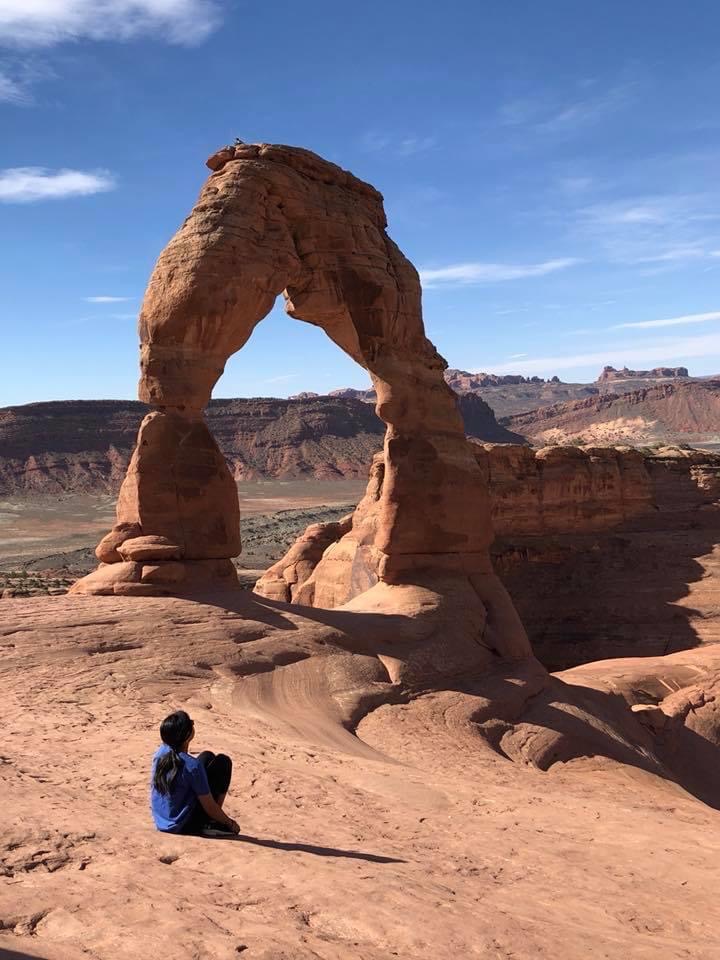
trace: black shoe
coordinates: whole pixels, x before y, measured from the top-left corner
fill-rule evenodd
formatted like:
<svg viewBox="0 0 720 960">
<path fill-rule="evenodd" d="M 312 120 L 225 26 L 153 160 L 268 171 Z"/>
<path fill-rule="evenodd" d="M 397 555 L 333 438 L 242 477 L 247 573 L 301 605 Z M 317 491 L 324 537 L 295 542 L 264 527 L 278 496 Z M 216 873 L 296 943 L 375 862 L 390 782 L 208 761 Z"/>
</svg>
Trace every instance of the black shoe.
<svg viewBox="0 0 720 960">
<path fill-rule="evenodd" d="M 228 827 L 213 821 L 211 821 L 204 825 L 199 834 L 204 837 L 227 837 L 235 835 L 233 831 Z"/>
</svg>

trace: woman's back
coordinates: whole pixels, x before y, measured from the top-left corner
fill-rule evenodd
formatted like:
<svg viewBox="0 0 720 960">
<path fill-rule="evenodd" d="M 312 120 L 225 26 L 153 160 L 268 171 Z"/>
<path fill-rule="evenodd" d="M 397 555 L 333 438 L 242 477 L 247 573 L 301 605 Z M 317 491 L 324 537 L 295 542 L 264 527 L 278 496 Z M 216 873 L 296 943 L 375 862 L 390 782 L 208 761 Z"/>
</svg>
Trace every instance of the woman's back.
<svg viewBox="0 0 720 960">
<path fill-rule="evenodd" d="M 158 829 L 165 832 L 179 832 L 193 811 L 198 797 L 210 794 L 206 770 L 199 760 L 184 752 L 177 752 L 181 764 L 172 780 L 168 785 L 168 793 L 161 792 L 155 784 L 155 770 L 159 759 L 167 754 L 172 750 L 167 744 L 162 744 L 153 757 L 151 788 L 151 806 L 153 818 Z"/>
</svg>

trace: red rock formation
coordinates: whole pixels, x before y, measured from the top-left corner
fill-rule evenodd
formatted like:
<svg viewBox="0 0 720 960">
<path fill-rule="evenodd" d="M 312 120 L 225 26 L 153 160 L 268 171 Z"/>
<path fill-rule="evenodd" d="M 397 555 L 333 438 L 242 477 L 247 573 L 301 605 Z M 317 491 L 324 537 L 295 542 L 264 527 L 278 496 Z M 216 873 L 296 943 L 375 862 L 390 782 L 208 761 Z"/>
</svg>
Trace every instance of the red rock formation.
<svg viewBox="0 0 720 960">
<path fill-rule="evenodd" d="M 632 379 L 639 379 L 688 378 L 689 374 L 687 367 L 660 367 L 647 370 L 632 370 L 626 367 L 621 369 L 617 369 L 611 366 L 605 366 L 598 378 L 598 382 Z"/>
<path fill-rule="evenodd" d="M 515 445 L 470 444 L 481 471 L 480 483 L 489 490 L 494 530 L 498 536 L 576 534 L 608 530 L 631 519 L 649 514 L 654 504 L 653 488 L 642 454 L 634 450 L 551 448 L 535 453 L 529 448 Z M 376 565 L 373 554 L 384 478 L 383 456 L 376 456 L 366 494 L 343 530 L 336 524 L 314 524 L 256 584 L 255 591 L 269 598 L 328 608 L 344 604 L 371 586 Z M 325 543 L 325 552 L 318 553 L 318 544 Z"/>
<path fill-rule="evenodd" d="M 149 284 L 140 316 L 141 356 L 140 398 L 154 409 L 141 426 L 136 449 L 118 500 L 117 523 L 139 523 L 144 537 L 163 537 L 163 550 L 142 557 L 152 566 L 183 561 L 187 569 L 183 590 L 191 583 L 195 561 L 233 557 L 239 550 L 237 502 L 234 484 L 202 415 L 228 357 L 241 348 L 282 291 L 288 314 L 323 328 L 332 340 L 369 372 L 378 397 L 376 411 L 387 426 L 383 455 L 384 472 L 372 538 L 358 565 L 366 564 L 358 575 L 377 584 L 364 596 L 367 609 L 432 610 L 432 643 L 420 657 L 425 665 L 452 673 L 463 665 L 488 663 L 491 649 L 510 656 L 530 656 L 528 640 L 490 563 L 491 524 L 488 494 L 468 444 L 456 400 L 443 377 L 445 364 L 423 332 L 418 273 L 386 234 L 382 196 L 369 185 L 306 150 L 275 145 L 244 145 L 219 151 L 207 164 L 214 170 L 190 216 L 162 253 Z M 103 569 L 74 586 L 74 592 L 103 592 Z M 133 569 L 122 592 L 147 592 L 152 583 L 138 582 Z M 452 611 L 457 644 L 452 655 L 449 635 L 440 640 Z M 118 576 L 111 563 L 107 572 L 109 588 L 118 593 Z M 166 547 L 174 547 L 173 561 L 166 561 Z M 422 672 L 421 661 L 408 669 Z"/>
<path fill-rule="evenodd" d="M 645 443 L 657 440 L 712 440 L 719 434 L 720 412 L 720 380 L 708 379 L 658 383 L 624 393 L 610 392 L 597 396 L 546 406 L 507 418 L 503 421 L 508 428 L 539 442 L 564 443 L 576 438 L 598 442 L 621 443 Z"/>
</svg>

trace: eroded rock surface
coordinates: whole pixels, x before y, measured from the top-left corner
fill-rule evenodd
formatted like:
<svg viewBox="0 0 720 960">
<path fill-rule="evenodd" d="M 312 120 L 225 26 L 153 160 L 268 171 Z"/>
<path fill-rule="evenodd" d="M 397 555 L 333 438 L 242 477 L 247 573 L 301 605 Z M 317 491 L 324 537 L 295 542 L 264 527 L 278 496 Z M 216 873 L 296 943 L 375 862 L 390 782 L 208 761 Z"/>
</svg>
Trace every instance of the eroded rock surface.
<svg viewBox="0 0 720 960">
<path fill-rule="evenodd" d="M 382 197 L 374 188 L 314 154 L 298 148 L 261 144 L 223 148 L 207 163 L 213 171 L 193 211 L 162 254 L 151 277 L 140 316 L 141 358 L 140 398 L 154 408 L 141 425 L 138 443 L 118 498 L 117 524 L 138 523 L 144 540 L 157 536 L 178 548 L 178 554 L 144 552 L 142 560 L 172 563 L 235 557 L 239 550 L 237 499 L 233 481 L 203 419 L 203 411 L 228 358 L 242 347 L 281 292 L 289 315 L 321 327 L 341 349 L 369 371 L 377 396 L 377 413 L 386 424 L 382 480 L 365 557 L 368 607 L 417 611 L 417 599 L 411 587 L 425 596 L 425 607 L 444 623 L 448 596 L 462 602 L 471 634 L 488 656 L 492 650 L 519 657 L 530 656 L 528 640 L 490 563 L 491 524 L 488 491 L 468 443 L 456 398 L 444 378 L 445 363 L 424 334 L 418 273 L 387 235 Z M 75 593 L 101 591 L 104 569 L 74 586 Z M 176 580 L 162 584 L 156 578 L 141 588 L 170 594 L 182 588 Z M 122 592 L 115 571 L 108 572 L 114 593 Z M 130 557 L 127 540 L 117 551 Z"/>
<path fill-rule="evenodd" d="M 632 518 L 651 514 L 654 504 L 653 486 L 642 455 L 636 451 L 611 448 L 549 448 L 536 452 L 520 445 L 467 444 L 481 471 L 478 481 L 489 493 L 493 524 L 497 535 L 580 533 L 608 530 Z M 379 580 L 381 568 L 388 578 L 388 561 L 378 555 L 374 546 L 385 478 L 385 464 L 382 456 L 375 457 L 366 494 L 353 515 L 348 529 L 340 533 L 338 526 L 311 527 L 281 560 L 271 567 L 254 588 L 263 596 L 322 607 L 334 607 L 345 603 Z M 446 553 L 442 561 L 447 570 L 464 571 L 465 555 Z M 318 557 L 318 543 L 327 541 L 326 550 Z"/>
</svg>

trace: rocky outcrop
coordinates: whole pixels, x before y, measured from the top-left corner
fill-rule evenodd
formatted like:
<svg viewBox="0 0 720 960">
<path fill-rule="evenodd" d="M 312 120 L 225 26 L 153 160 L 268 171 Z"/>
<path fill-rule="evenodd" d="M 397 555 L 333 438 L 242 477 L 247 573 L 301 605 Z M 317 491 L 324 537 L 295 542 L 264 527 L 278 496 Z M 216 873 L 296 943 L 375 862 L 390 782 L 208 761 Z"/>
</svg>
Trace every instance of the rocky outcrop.
<svg viewBox="0 0 720 960">
<path fill-rule="evenodd" d="M 550 405 L 525 413 L 505 418 L 503 422 L 508 428 L 530 438 L 538 443 L 565 443 L 576 439 L 591 443 L 630 443 L 645 444 L 656 441 L 689 442 L 715 441 L 720 434 L 720 380 L 669 381 L 624 393 L 610 392 L 584 399 Z"/>
<path fill-rule="evenodd" d="M 202 414 L 228 357 L 241 348 L 282 291 L 288 314 L 319 326 L 370 374 L 378 398 L 376 411 L 387 426 L 382 456 L 383 479 L 373 520 L 374 528 L 359 575 L 376 584 L 355 599 L 361 608 L 419 615 L 427 635 L 412 654 L 393 665 L 391 678 L 484 669 L 495 654 L 520 658 L 531 656 L 527 637 L 490 563 L 489 548 L 493 538 L 488 491 L 468 443 L 455 396 L 444 380 L 445 363 L 424 334 L 418 272 L 388 237 L 382 197 L 374 188 L 310 152 L 285 146 L 245 144 L 221 149 L 208 163 L 213 171 L 193 211 L 161 255 L 147 289 L 140 316 L 141 360 L 140 399 L 150 405 L 118 500 L 117 523 L 138 523 L 144 538 L 162 538 L 163 553 L 142 555 L 152 567 L 182 563 L 186 570 L 180 590 L 194 583 L 194 563 L 233 558 L 240 548 L 235 484 Z M 113 592 L 175 592 L 175 585 L 150 583 L 145 568 L 119 584 L 114 563 L 74 585 L 73 592 L 102 592 L 105 577 Z M 165 559 L 167 546 L 177 548 L 172 560 Z"/>
<path fill-rule="evenodd" d="M 537 453 L 519 446 L 474 446 L 489 486 L 496 539 L 492 547 L 493 566 L 508 590 L 530 637 L 536 655 L 548 669 L 560 669 L 609 657 L 658 656 L 720 641 L 717 585 L 720 578 L 720 455 L 667 447 L 644 457 L 636 450 L 604 448 L 548 448 Z M 364 555 L 370 547 L 383 463 L 378 460 L 365 498 L 354 515 L 351 529 L 326 549 L 320 562 L 299 540 L 291 552 L 267 571 L 255 589 L 267 597 L 333 607 L 363 588 Z M 316 527 L 313 532 L 316 544 L 322 535 Z"/>
<path fill-rule="evenodd" d="M 494 531 L 497 536 L 572 534 L 607 531 L 631 519 L 649 514 L 654 506 L 653 488 L 642 454 L 636 451 L 599 448 L 582 451 L 576 448 L 551 448 L 536 453 L 526 447 L 510 445 L 471 444 L 472 452 L 481 470 L 480 483 L 489 490 Z M 330 608 L 347 603 L 374 583 L 372 554 L 384 479 L 383 457 L 375 457 L 365 497 L 342 529 L 336 525 L 314 524 L 258 582 L 255 591 L 272 599 Z M 326 543 L 325 553 L 318 553 L 318 543 Z"/>
<path fill-rule="evenodd" d="M 482 372 L 474 373 L 450 367 L 445 373 L 446 382 L 458 393 L 476 392 L 486 387 L 528 384 L 543 384 L 547 382 L 560 383 L 558 377 L 553 377 L 551 381 L 547 381 L 537 376 L 527 377 L 517 374 L 500 375 Z"/>
<path fill-rule="evenodd" d="M 631 370 L 626 367 L 619 369 L 609 366 L 605 366 L 598 378 L 598 382 L 622 380 L 635 379 L 665 379 L 669 378 L 676 379 L 689 377 L 689 373 L 687 367 L 660 367 L 649 370 Z"/>
</svg>

